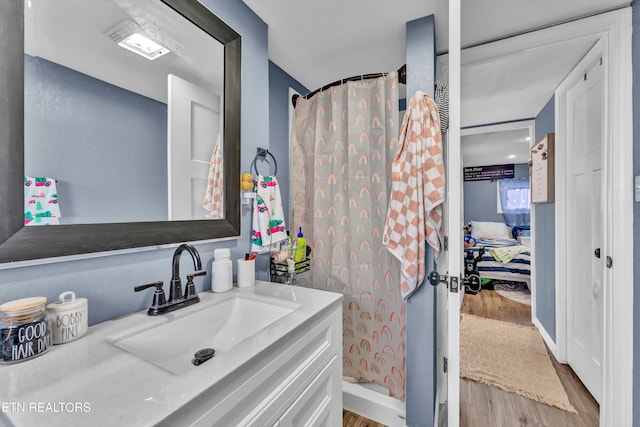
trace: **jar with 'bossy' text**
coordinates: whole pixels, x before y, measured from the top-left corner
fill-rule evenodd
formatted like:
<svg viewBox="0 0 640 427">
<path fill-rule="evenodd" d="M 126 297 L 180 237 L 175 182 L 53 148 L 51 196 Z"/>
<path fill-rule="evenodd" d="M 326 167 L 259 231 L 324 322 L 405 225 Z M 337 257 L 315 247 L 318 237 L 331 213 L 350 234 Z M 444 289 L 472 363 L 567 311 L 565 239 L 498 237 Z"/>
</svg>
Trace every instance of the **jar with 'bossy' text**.
<svg viewBox="0 0 640 427">
<path fill-rule="evenodd" d="M 43 354 L 48 351 L 51 345 L 51 331 L 45 308 L 46 304 L 46 297 L 31 297 L 8 302 L 0 305 L 0 344 L 1 352 L 0 363 L 11 363 L 24 361 Z"/>
</svg>

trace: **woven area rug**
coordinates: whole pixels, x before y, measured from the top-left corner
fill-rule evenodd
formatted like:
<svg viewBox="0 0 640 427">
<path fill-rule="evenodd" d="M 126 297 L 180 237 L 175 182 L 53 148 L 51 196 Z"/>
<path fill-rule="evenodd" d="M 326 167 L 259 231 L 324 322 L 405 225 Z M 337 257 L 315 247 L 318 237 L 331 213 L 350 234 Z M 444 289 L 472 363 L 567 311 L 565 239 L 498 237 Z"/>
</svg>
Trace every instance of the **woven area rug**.
<svg viewBox="0 0 640 427">
<path fill-rule="evenodd" d="M 526 283 L 516 282 L 512 284 L 508 283 L 496 283 L 494 286 L 494 291 L 500 295 L 506 298 L 522 304 L 531 305 L 531 294 L 526 284 Z"/>
<path fill-rule="evenodd" d="M 508 392 L 516 393 L 532 400 L 574 413 L 578 413 L 571 404 L 554 368 L 543 341 L 535 327 L 523 326 L 511 323 L 487 319 L 467 314 L 462 314 L 460 329 L 460 377 L 494 386 Z"/>
</svg>

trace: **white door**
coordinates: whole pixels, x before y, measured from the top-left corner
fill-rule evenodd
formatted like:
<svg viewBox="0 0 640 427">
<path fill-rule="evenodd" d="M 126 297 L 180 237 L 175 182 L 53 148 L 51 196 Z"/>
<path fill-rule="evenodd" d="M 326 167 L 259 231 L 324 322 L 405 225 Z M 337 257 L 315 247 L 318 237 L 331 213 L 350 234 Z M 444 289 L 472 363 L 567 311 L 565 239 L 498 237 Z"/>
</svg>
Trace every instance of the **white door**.
<svg viewBox="0 0 640 427">
<path fill-rule="evenodd" d="M 169 74 L 168 80 L 168 220 L 206 219 L 207 212 L 201 205 L 206 191 L 209 167 L 215 143 L 221 129 L 221 97 L 176 76 Z"/>
<path fill-rule="evenodd" d="M 578 83 L 567 92 L 567 105 L 569 116 L 567 131 L 567 217 L 568 221 L 567 240 L 567 356 L 568 363 L 597 401 L 601 403 L 602 391 L 603 323 L 603 291 L 602 287 L 605 255 L 601 249 L 603 244 L 602 157 L 602 147 L 604 138 L 603 119 L 604 84 L 603 77 L 603 68 L 599 59 Z"/>
<path fill-rule="evenodd" d="M 446 309 L 446 325 L 439 325 L 439 334 L 446 333 L 447 365 L 446 381 L 447 409 L 446 418 L 448 427 L 458 427 L 460 423 L 460 401 L 459 397 L 460 383 L 459 351 L 460 337 L 460 304 L 464 291 L 460 283 L 462 270 L 463 237 L 462 233 L 463 219 L 462 192 L 462 159 L 460 139 L 460 108 L 461 39 L 461 0 L 449 0 L 449 62 L 448 66 L 449 106 L 449 128 L 447 133 L 445 166 L 447 191 L 444 217 L 448 232 L 448 249 L 446 263 L 440 261 L 438 270 L 448 269 L 450 286 L 448 290 L 438 290 L 445 293 L 439 295 L 446 299 L 446 304 L 439 305 L 438 309 Z"/>
</svg>

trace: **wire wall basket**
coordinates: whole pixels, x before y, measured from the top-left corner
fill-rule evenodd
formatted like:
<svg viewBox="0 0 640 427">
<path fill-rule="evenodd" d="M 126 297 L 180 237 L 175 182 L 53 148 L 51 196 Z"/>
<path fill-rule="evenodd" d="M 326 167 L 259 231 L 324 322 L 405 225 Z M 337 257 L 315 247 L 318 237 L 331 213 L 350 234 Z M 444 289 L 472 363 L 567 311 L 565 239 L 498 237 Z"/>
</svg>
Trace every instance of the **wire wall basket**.
<svg viewBox="0 0 640 427">
<path fill-rule="evenodd" d="M 288 268 L 287 264 L 273 263 L 273 261 L 270 265 L 270 281 L 277 283 L 287 283 Z M 310 270 L 310 258 L 305 258 L 299 262 L 295 263 L 295 273 L 300 274 Z"/>
</svg>

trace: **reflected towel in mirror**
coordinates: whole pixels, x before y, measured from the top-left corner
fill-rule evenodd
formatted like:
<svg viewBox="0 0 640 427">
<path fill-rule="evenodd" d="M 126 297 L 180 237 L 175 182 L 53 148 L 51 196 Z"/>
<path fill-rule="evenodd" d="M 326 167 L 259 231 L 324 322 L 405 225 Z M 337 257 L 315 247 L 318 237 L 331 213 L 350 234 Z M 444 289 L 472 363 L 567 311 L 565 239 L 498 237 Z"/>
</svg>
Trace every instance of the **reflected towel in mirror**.
<svg viewBox="0 0 640 427">
<path fill-rule="evenodd" d="M 210 162 L 208 174 L 208 181 L 203 202 L 203 208 L 209 212 L 206 216 L 213 219 L 219 219 L 224 218 L 223 167 L 223 158 L 220 137 L 218 133 Z"/>
<path fill-rule="evenodd" d="M 56 187 L 56 179 L 45 177 L 24 177 L 24 225 L 50 225 L 59 224 L 60 212 Z"/>
</svg>

